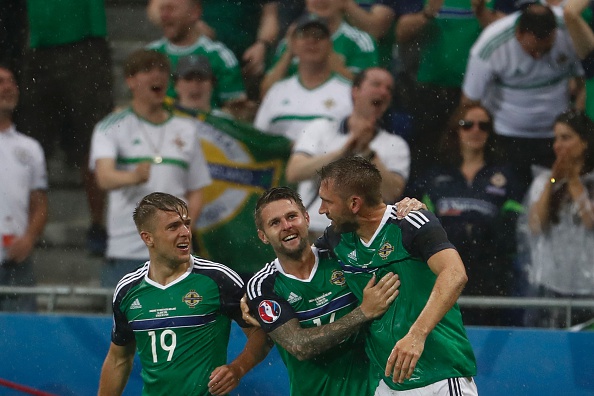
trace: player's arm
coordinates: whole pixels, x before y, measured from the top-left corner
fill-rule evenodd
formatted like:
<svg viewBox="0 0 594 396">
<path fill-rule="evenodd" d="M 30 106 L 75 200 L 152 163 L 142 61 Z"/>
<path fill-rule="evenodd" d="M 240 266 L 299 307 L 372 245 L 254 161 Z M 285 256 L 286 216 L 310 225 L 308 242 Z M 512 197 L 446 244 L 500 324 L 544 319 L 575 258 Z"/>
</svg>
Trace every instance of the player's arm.
<svg viewBox="0 0 594 396">
<path fill-rule="evenodd" d="M 123 187 L 141 184 L 147 182 L 150 176 L 150 169 L 151 163 L 147 161 L 139 163 L 134 170 L 129 171 L 119 170 L 116 167 L 116 163 L 114 158 L 100 158 L 96 160 L 95 167 L 95 173 L 97 182 L 100 188 L 107 190 L 113 190 Z"/>
<path fill-rule="evenodd" d="M 432 256 L 428 261 L 429 266 L 433 272 L 437 274 L 436 282 L 424 309 L 411 327 L 407 335 L 397 342 L 391 353 L 387 363 L 385 376 L 393 375 L 394 382 L 402 382 L 406 378 L 410 378 L 413 372 L 417 362 L 423 351 L 426 338 L 443 317 L 455 304 L 467 281 L 467 277 L 464 266 L 458 252 L 454 249 L 445 249 Z"/>
<path fill-rule="evenodd" d="M 135 351 L 135 341 L 123 346 L 116 345 L 112 342 L 102 367 L 99 386 L 98 396 L 117 396 L 122 394 L 132 369 Z"/>
<path fill-rule="evenodd" d="M 309 328 L 301 328 L 298 319 L 294 318 L 268 333 L 273 340 L 300 360 L 307 360 L 339 344 L 358 330 L 365 323 L 380 316 L 385 313 L 398 294 L 398 289 L 400 282 L 397 275 L 390 273 L 384 276 L 379 282 L 375 283 L 375 276 L 371 278 L 364 290 L 364 297 L 361 305 L 335 322 L 320 326 Z"/>
<path fill-rule="evenodd" d="M 214 395 L 223 395 L 227 394 L 236 387 L 237 387 L 242 377 L 265 358 L 269 352 L 272 346 L 266 333 L 259 327 L 242 328 L 247 338 L 247 341 L 242 351 L 231 363 L 215 368 L 210 376 L 210 380 L 208 384 L 209 392 Z"/>
</svg>

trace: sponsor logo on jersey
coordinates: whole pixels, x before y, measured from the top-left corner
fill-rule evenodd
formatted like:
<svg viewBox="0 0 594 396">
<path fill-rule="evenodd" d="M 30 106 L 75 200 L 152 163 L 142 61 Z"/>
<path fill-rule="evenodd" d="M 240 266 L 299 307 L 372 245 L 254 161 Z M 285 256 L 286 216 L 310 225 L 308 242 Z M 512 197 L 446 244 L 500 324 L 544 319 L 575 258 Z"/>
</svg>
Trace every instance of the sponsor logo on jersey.
<svg viewBox="0 0 594 396">
<path fill-rule="evenodd" d="M 327 292 L 313 299 L 308 300 L 309 303 L 315 302 L 316 306 L 320 306 L 328 303 L 328 297 L 331 296 L 332 293 L 331 292 Z"/>
<path fill-rule="evenodd" d="M 351 260 L 355 261 L 355 262 L 357 261 L 357 257 L 356 250 L 354 250 L 348 254 L 348 258 Z"/>
<path fill-rule="evenodd" d="M 280 317 L 281 309 L 280 305 L 276 301 L 268 300 L 263 300 L 258 307 L 258 311 L 259 315 L 263 322 L 269 324 L 273 323 Z"/>
<path fill-rule="evenodd" d="M 137 297 L 130 306 L 130 310 L 137 309 L 141 309 L 142 307 Z"/>
<path fill-rule="evenodd" d="M 198 294 L 195 290 L 190 290 L 182 299 L 182 301 L 186 303 L 190 308 L 193 308 L 203 300 L 203 297 Z"/>
<path fill-rule="evenodd" d="M 289 304 L 293 304 L 297 302 L 302 300 L 302 298 L 303 297 L 299 296 L 293 292 L 290 292 L 289 296 L 288 296 L 287 300 Z"/>
<path fill-rule="evenodd" d="M 383 259 L 385 260 L 394 250 L 394 248 L 390 243 L 386 242 L 378 251 L 378 255 Z"/>
<path fill-rule="evenodd" d="M 344 275 L 342 271 L 340 270 L 334 270 L 331 275 L 330 282 L 335 285 L 340 286 L 344 286 L 346 283 Z"/>
</svg>

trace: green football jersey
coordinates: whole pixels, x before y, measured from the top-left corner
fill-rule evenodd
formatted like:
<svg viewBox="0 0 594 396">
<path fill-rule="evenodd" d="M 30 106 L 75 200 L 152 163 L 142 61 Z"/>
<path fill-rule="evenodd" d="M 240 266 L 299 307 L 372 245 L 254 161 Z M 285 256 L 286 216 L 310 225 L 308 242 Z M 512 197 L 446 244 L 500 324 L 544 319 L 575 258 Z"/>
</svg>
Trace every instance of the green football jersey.
<svg viewBox="0 0 594 396">
<path fill-rule="evenodd" d="M 230 331 L 230 317 L 244 325 L 239 307 L 243 284 L 241 279 L 236 273 L 225 266 L 195 257 L 191 268 L 177 280 L 166 286 L 160 285 L 148 278 L 150 261 L 118 282 L 114 295 L 114 326 L 112 332 L 112 342 L 117 345 L 125 345 L 135 340 L 142 367 L 143 395 L 210 395 L 208 388 L 209 376 L 215 368 L 227 363 L 227 349 Z"/>
<path fill-rule="evenodd" d="M 389 205 L 379 228 L 371 241 L 364 244 L 355 233 L 335 234 L 329 228 L 319 244 L 331 247 L 340 260 L 348 285 L 361 301 L 365 285 L 375 272 L 378 280 L 388 272 L 398 273 L 401 283 L 398 297 L 385 314 L 371 323 L 366 348 L 375 376 L 384 380 L 392 389 L 405 390 L 420 388 L 444 379 L 458 377 L 468 377 L 476 375 L 476 362 L 472 348 L 463 325 L 459 307 L 455 304 L 427 337 L 423 352 L 410 379 L 401 384 L 394 383 L 384 372 L 387 360 L 396 342 L 405 336 L 425 306 L 437 278 L 425 261 L 434 254 L 446 248 L 453 248 L 439 222 L 432 213 L 424 210 L 412 212 L 402 220 L 397 220 L 395 207 Z"/>
<path fill-rule="evenodd" d="M 164 38 L 149 44 L 146 48 L 154 50 L 167 55 L 170 61 L 172 72 L 176 70 L 178 62 L 181 57 L 194 55 L 203 55 L 208 58 L 216 83 L 214 88 L 211 102 L 213 108 L 221 107 L 224 102 L 237 98 L 245 94 L 245 90 L 238 61 L 232 51 L 227 48 L 223 43 L 213 40 L 203 35 L 193 44 L 185 47 L 176 46 Z M 173 79 L 170 79 L 167 95 L 173 98 L 177 97 L 174 88 Z"/>
<path fill-rule="evenodd" d="M 342 22 L 337 31 L 332 34 L 333 50 L 343 58 L 345 66 L 355 74 L 362 70 L 373 66 L 377 66 L 379 62 L 377 49 L 375 40 L 368 34 L 352 26 L 345 22 Z M 286 50 L 287 40 L 282 40 L 279 44 L 271 66 L 275 65 Z M 285 76 L 291 76 L 297 72 L 298 59 L 294 57 Z"/>
<path fill-rule="evenodd" d="M 309 279 L 303 280 L 285 273 L 277 259 L 267 265 L 247 282 L 247 293 L 251 310 L 257 313 L 256 317 L 265 331 L 270 332 L 294 318 L 299 320 L 301 327 L 308 328 L 331 323 L 352 311 L 357 305 L 357 300 L 346 284 L 343 273 L 336 259 L 332 258 L 327 254 L 322 257 L 314 247 L 316 262 Z M 364 348 L 364 335 L 360 332 L 352 336 L 337 346 L 309 360 L 301 361 L 277 344 L 279 353 L 287 368 L 292 396 L 311 396 L 315 395 L 336 396 L 361 396 L 369 393 L 369 367 Z"/>
</svg>

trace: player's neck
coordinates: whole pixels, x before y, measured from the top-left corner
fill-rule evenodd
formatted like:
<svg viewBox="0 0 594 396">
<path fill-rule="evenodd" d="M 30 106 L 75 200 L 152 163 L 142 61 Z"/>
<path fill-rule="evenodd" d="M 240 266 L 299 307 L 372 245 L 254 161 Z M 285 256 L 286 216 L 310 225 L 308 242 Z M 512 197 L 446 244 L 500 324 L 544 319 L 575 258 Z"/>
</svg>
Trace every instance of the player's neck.
<svg viewBox="0 0 594 396">
<path fill-rule="evenodd" d="M 300 258 L 293 258 L 286 256 L 279 256 L 278 258 L 279 262 L 283 269 L 285 273 L 292 275 L 300 279 L 308 279 L 315 264 L 315 256 L 311 248 L 309 246 L 303 253 Z"/>
<path fill-rule="evenodd" d="M 386 206 L 384 203 L 382 203 L 372 208 L 363 208 L 359 211 L 357 220 L 359 227 L 356 232 L 360 239 L 365 242 L 369 242 L 378 229 L 385 214 Z"/>
<path fill-rule="evenodd" d="M 157 283 L 165 286 L 169 284 L 177 279 L 185 273 L 188 269 L 190 265 L 190 261 L 176 265 L 176 264 L 167 263 L 162 261 L 158 258 L 154 258 L 156 259 L 151 259 L 149 270 L 149 278 Z"/>
</svg>

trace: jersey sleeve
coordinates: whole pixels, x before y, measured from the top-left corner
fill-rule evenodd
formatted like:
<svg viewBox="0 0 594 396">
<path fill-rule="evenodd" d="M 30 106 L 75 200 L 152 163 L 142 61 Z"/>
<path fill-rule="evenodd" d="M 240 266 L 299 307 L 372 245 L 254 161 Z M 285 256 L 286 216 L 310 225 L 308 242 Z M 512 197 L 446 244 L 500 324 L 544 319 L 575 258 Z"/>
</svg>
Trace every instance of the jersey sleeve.
<svg viewBox="0 0 594 396">
<path fill-rule="evenodd" d="M 351 47 L 353 50 L 346 60 L 346 65 L 349 70 L 355 74 L 369 67 L 377 66 L 379 62 L 379 57 L 376 42 L 369 34 L 362 32 L 361 31 L 355 43 Z"/>
<path fill-rule="evenodd" d="M 257 320 L 264 331 L 268 333 L 296 317 L 294 310 L 288 302 L 283 298 L 277 295 L 274 291 L 274 280 L 275 276 L 271 275 L 262 280 L 258 288 L 252 288 L 248 287 L 248 305 L 252 314 Z"/>
<path fill-rule="evenodd" d="M 113 134 L 112 129 L 101 122 L 96 126 L 92 135 L 89 159 L 89 169 L 95 170 L 96 161 L 101 158 L 117 158 L 117 149 Z"/>
<path fill-rule="evenodd" d="M 134 340 L 135 338 L 133 330 L 128 321 L 125 315 L 122 311 L 120 307 L 121 306 L 122 296 L 118 295 L 114 300 L 112 307 L 113 307 L 113 322 L 112 326 L 111 339 L 113 343 L 119 346 L 123 346 L 128 344 Z"/>
<path fill-rule="evenodd" d="M 249 327 L 250 325 L 243 320 L 240 305 L 240 301 L 244 294 L 244 285 L 240 276 L 234 271 L 227 267 L 220 265 L 221 268 L 215 277 L 215 280 L 219 287 L 221 303 L 221 312 L 238 323 L 240 327 Z"/>
<path fill-rule="evenodd" d="M 214 95 L 218 101 L 222 104 L 230 100 L 238 98 L 245 94 L 245 89 L 238 61 L 232 51 L 219 42 L 214 42 L 213 45 L 217 50 L 218 59 L 212 65 L 216 79 L 216 83 Z"/>
<path fill-rule="evenodd" d="M 432 256 L 440 251 L 451 248 L 455 249 L 454 245 L 448 240 L 446 233 L 436 216 L 432 212 L 425 210 L 413 211 L 401 220 L 396 220 L 402 232 L 402 241 L 403 245 L 408 252 L 414 256 L 420 257 L 426 261 Z"/>
<path fill-rule="evenodd" d="M 492 66 L 488 60 L 480 57 L 476 48 L 472 48 L 466 70 L 463 83 L 462 90 L 465 96 L 471 100 L 478 101 L 482 99 L 485 95 L 488 85 L 492 81 L 494 74 Z"/>
</svg>

